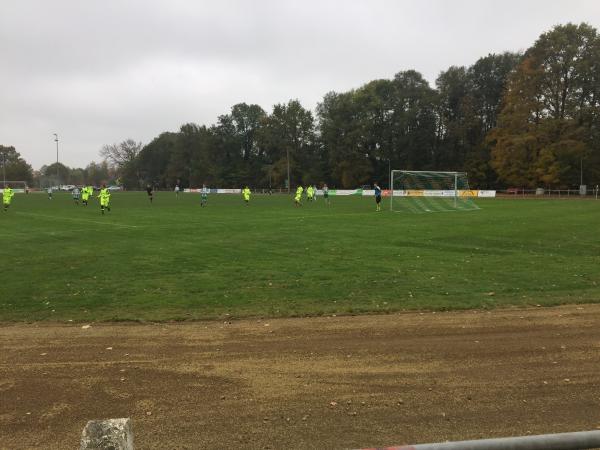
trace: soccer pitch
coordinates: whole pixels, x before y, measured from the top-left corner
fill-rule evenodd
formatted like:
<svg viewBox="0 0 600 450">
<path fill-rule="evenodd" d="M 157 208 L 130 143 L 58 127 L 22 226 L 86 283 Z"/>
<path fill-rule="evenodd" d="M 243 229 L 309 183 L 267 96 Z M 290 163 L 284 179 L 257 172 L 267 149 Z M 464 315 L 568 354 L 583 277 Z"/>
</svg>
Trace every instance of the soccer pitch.
<svg viewBox="0 0 600 450">
<path fill-rule="evenodd" d="M 479 211 L 420 214 L 399 214 L 385 210 L 376 214 L 373 198 L 336 197 L 328 208 L 322 199 L 295 209 L 292 197 L 281 195 L 254 195 L 248 207 L 235 195 L 210 195 L 207 208 L 200 208 L 200 195 L 158 192 L 152 206 L 144 193 L 113 193 L 110 213 L 102 216 L 96 199 L 87 207 L 75 206 L 69 194 L 59 194 L 51 201 L 44 194 L 16 195 L 9 212 L 0 214 L 3 266 L 0 289 L 0 321 L 176 320 L 254 316 L 292 316 L 428 309 L 439 310 L 504 306 L 596 302 L 600 300 L 599 241 L 600 203 L 589 201 L 478 199 Z"/>
</svg>

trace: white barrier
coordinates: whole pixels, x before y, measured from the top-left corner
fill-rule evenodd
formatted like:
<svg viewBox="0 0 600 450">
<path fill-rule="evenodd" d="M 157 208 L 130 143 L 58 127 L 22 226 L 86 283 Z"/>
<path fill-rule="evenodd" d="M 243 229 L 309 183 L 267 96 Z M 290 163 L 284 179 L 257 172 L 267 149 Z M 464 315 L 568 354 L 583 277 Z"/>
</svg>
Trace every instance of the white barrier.
<svg viewBox="0 0 600 450">
<path fill-rule="evenodd" d="M 209 194 L 241 194 L 241 189 L 227 189 L 213 188 L 209 188 L 208 191 Z M 203 189 L 199 188 L 193 188 L 191 189 L 187 188 L 183 190 L 186 193 L 201 193 Z"/>
<path fill-rule="evenodd" d="M 566 450 L 589 449 L 600 448 L 600 431 L 585 431 L 579 432 L 550 434 L 529 436 L 512 437 L 488 439 L 464 441 L 424 444 L 408 445 L 393 447 L 386 447 L 387 450 Z"/>
</svg>

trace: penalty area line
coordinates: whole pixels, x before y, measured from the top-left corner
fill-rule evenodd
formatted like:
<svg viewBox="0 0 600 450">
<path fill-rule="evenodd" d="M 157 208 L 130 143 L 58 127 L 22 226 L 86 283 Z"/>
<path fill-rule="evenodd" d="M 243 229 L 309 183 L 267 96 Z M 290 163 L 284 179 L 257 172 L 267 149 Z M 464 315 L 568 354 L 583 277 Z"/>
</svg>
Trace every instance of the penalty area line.
<svg viewBox="0 0 600 450">
<path fill-rule="evenodd" d="M 109 222 L 104 222 L 93 220 L 76 218 L 64 217 L 60 217 L 35 213 L 20 212 L 16 212 L 16 214 L 28 216 L 45 218 L 57 220 L 62 221 L 66 221 L 64 220 L 83 223 L 91 223 L 112 226 L 116 227 L 129 228 L 139 228 L 139 226 L 122 224 L 118 224 Z"/>
</svg>

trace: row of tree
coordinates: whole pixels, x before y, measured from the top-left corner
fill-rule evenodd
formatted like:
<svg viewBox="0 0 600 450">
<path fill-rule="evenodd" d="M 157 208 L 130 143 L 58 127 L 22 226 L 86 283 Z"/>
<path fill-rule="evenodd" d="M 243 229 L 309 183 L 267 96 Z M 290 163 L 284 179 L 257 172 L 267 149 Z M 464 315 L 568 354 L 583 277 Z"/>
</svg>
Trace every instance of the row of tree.
<svg viewBox="0 0 600 450">
<path fill-rule="evenodd" d="M 70 168 L 60 163 L 54 163 L 50 165 L 44 166 L 38 171 L 34 171 L 31 166 L 24 160 L 14 147 L 4 146 L 0 145 L 0 165 L 2 181 L 12 182 L 17 181 L 26 183 L 31 187 L 41 187 L 54 186 L 68 184 L 78 185 L 91 184 L 98 186 L 109 181 L 116 181 L 118 174 L 110 164 L 106 160 L 100 163 L 92 162 L 84 168 Z"/>
<path fill-rule="evenodd" d="M 161 187 L 200 185 L 204 182 L 212 186 L 231 187 L 243 185 L 285 187 L 290 177 L 290 185 L 326 182 L 332 186 L 348 188 L 370 183 L 374 180 L 387 184 L 389 169 L 467 171 L 472 187 L 559 187 L 600 182 L 600 37 L 594 28 L 584 23 L 560 25 L 545 33 L 524 53 L 489 54 L 468 67 L 451 67 L 439 75 L 434 89 L 417 71 L 401 71 L 392 79 L 375 80 L 348 92 L 326 94 L 314 113 L 295 100 L 275 105 L 269 113 L 258 105 L 242 103 L 235 105 L 212 126 L 185 123 L 177 132 L 164 132 L 146 145 L 130 140 L 104 147 L 101 151 L 104 161 L 102 165 L 93 164 L 84 169 L 65 169 L 72 184 L 80 184 L 76 180 L 97 184 L 104 177 L 116 177 L 129 189 L 149 183 Z M 39 176 L 51 176 L 58 167 L 43 167 Z"/>
</svg>

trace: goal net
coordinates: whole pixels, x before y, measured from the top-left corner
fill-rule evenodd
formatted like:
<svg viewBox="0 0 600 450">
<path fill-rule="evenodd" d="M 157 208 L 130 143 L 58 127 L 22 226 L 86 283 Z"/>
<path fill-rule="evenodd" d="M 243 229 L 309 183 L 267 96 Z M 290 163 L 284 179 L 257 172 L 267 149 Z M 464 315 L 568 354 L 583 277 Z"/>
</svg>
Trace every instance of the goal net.
<svg viewBox="0 0 600 450">
<path fill-rule="evenodd" d="M 471 190 L 469 186 L 467 174 L 462 172 L 412 171 L 395 170 L 391 171 L 391 180 L 390 207 L 392 211 L 419 213 L 464 210 L 474 210 L 479 209 L 474 200 L 477 195 L 477 191 Z"/>
<path fill-rule="evenodd" d="M 5 183 L 9 188 L 10 186 L 14 193 L 25 193 L 28 188 L 28 184 L 24 181 L 13 181 L 9 180 L 3 181 L 5 180 L 0 180 L 0 193 L 3 192 L 4 187 Z"/>
</svg>

